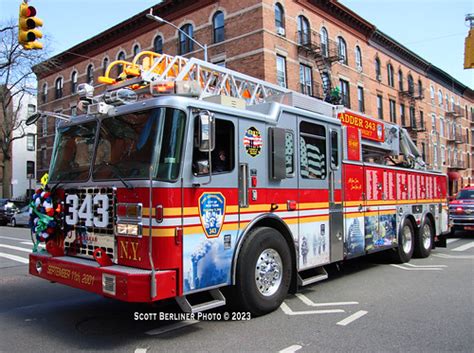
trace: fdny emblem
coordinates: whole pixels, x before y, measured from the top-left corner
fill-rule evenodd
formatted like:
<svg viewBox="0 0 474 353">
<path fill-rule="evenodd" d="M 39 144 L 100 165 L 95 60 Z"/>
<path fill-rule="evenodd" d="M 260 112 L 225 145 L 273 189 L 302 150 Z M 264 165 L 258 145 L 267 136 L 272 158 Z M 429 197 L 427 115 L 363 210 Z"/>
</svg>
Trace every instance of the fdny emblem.
<svg viewBox="0 0 474 353">
<path fill-rule="evenodd" d="M 224 222 L 225 212 L 225 197 L 220 193 L 203 193 L 199 199 L 199 212 L 202 225 L 207 238 L 213 238 L 218 237 L 221 231 Z"/>
</svg>

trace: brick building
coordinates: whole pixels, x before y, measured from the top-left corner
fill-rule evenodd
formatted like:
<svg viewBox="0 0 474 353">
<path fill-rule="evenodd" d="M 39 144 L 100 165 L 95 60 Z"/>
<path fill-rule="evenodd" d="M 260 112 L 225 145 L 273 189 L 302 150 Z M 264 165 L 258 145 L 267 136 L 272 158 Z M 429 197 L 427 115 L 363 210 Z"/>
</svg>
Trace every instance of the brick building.
<svg viewBox="0 0 474 353">
<path fill-rule="evenodd" d="M 474 95 L 473 90 L 409 50 L 346 7 L 334 0 L 242 0 L 238 2 L 228 0 L 216 1 L 206 0 L 192 1 L 165 1 L 154 7 L 154 13 L 176 25 L 199 42 L 208 45 L 209 61 L 317 97 L 326 98 L 333 87 L 339 87 L 343 104 L 354 110 L 407 127 L 431 169 L 442 170 L 450 175 L 452 193 L 461 186 L 473 182 L 474 148 Z M 118 59 L 130 60 L 141 49 L 203 58 L 203 50 L 168 24 L 154 22 L 145 17 L 147 10 L 50 59 L 56 63 L 50 70 L 37 72 L 39 83 L 39 109 L 76 115 L 77 98 L 75 94 L 78 83 L 93 83 L 97 92 L 104 88 L 96 82 L 109 63 Z M 38 177 L 48 170 L 54 135 L 54 120 L 45 118 L 38 126 Z"/>
</svg>

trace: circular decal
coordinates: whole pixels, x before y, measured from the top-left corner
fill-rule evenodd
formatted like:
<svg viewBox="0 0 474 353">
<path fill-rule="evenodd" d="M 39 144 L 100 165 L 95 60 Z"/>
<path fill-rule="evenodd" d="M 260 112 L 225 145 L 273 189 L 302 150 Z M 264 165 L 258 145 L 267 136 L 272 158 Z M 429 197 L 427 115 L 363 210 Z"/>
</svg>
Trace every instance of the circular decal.
<svg viewBox="0 0 474 353">
<path fill-rule="evenodd" d="M 246 151 L 250 156 L 255 157 L 259 155 L 261 151 L 263 143 L 263 141 L 260 133 L 255 127 L 251 127 L 247 129 L 247 130 L 244 137 L 243 143 L 245 147 Z"/>
</svg>

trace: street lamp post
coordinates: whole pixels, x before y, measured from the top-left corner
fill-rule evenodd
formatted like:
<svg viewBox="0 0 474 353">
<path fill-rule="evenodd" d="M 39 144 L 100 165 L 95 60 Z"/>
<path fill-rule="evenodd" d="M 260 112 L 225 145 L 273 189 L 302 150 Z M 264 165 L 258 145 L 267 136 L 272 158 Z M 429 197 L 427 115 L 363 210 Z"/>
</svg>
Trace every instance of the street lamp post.
<svg viewBox="0 0 474 353">
<path fill-rule="evenodd" d="M 172 23 L 158 16 L 154 15 L 153 14 L 153 9 L 150 9 L 150 13 L 146 15 L 146 17 L 155 21 L 168 24 L 177 29 L 177 30 L 188 38 L 196 44 L 201 48 L 203 49 L 204 53 L 204 59 L 207 63 L 208 60 L 207 44 L 202 44 L 200 43 L 190 36 L 188 34 Z"/>
</svg>

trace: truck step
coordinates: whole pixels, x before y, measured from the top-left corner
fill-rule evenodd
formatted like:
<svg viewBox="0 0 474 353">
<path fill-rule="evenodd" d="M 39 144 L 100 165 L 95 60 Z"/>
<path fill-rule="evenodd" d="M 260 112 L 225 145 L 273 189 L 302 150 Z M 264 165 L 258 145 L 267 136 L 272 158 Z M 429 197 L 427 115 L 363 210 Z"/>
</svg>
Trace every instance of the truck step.
<svg viewBox="0 0 474 353">
<path fill-rule="evenodd" d="M 318 268 L 305 271 L 298 273 L 298 285 L 301 286 L 307 286 L 307 285 L 322 281 L 328 278 L 328 275 L 324 267 L 318 267 Z"/>
<path fill-rule="evenodd" d="M 213 289 L 208 292 L 210 296 L 209 300 L 197 303 L 192 303 L 188 300 L 187 296 L 177 297 L 176 300 L 178 304 L 183 311 L 183 312 L 194 313 L 205 311 L 216 308 L 222 306 L 226 305 L 226 300 L 222 292 L 218 289 Z"/>
</svg>

